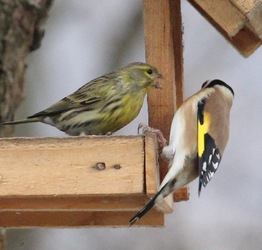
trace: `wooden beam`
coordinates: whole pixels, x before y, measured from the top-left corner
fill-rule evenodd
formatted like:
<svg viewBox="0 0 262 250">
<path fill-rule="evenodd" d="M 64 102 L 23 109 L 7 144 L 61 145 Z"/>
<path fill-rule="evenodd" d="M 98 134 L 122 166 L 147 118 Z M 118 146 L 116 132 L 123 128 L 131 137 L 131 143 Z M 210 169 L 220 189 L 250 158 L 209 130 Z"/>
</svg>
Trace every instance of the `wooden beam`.
<svg viewBox="0 0 262 250">
<path fill-rule="evenodd" d="M 164 133 L 165 138 L 169 138 L 169 134 L 172 121 L 175 112 L 183 101 L 183 52 L 182 29 L 181 5 L 180 0 L 172 1 L 174 0 L 143 0 L 144 30 L 146 53 L 146 61 L 158 68 L 158 69 L 164 77 L 162 83 L 162 89 L 157 91 L 151 91 L 148 96 L 149 124 L 152 127 L 160 129 Z M 159 161 L 160 165 L 160 176 L 162 180 L 167 172 L 167 164 L 160 157 Z M 184 200 L 188 200 L 189 193 L 177 191 L 178 196 Z"/>
<path fill-rule="evenodd" d="M 262 20 L 262 1 L 260 0 L 230 0 L 235 6 L 235 7 L 239 9 L 240 12 L 244 14 L 247 18 L 250 26 L 262 41 L 262 24 L 261 26 Z"/>
<path fill-rule="evenodd" d="M 165 138 L 169 138 L 169 133 L 173 117 L 176 110 L 183 100 L 183 58 L 182 29 L 181 10 L 180 1 L 166 0 L 144 0 L 143 3 L 144 25 L 144 29 L 146 52 L 146 61 L 156 67 L 164 77 L 164 78 L 161 84 L 163 88 L 159 91 L 151 91 L 148 96 L 149 124 L 152 127 L 160 129 L 164 133 Z M 160 160 L 160 172 L 161 180 L 165 176 L 167 169 L 166 163 Z"/>
<path fill-rule="evenodd" d="M 148 199 L 159 187 L 157 140 L 155 134 L 148 134 L 144 136 L 99 136 L 52 138 L 14 138 L 0 139 L 0 226 L 18 227 L 25 226 L 127 226 L 129 220 L 145 203 Z M 165 201 L 161 204 L 163 212 L 159 212 L 155 209 L 139 225 L 162 226 L 164 222 L 164 213 L 172 212 L 172 206 Z M 105 163 L 105 169 L 97 167 L 97 163 Z"/>
<path fill-rule="evenodd" d="M 180 1 L 164 0 L 144 0 L 143 3 L 144 25 L 144 29 L 146 53 L 146 61 L 156 67 L 164 77 L 162 84 L 162 89 L 159 91 L 151 91 L 148 96 L 149 122 L 149 126 L 160 128 L 165 137 L 168 138 L 171 124 L 174 114 L 177 108 L 183 101 L 183 79 L 182 32 L 182 26 L 180 5 Z"/>
<path fill-rule="evenodd" d="M 117 211 L 119 212 L 111 211 L 99 212 L 95 211 L 91 212 L 81 211 L 0 211 L 0 223 L 1 227 L 41 227 L 102 227 L 117 227 L 119 226 L 124 227 L 128 227 L 127 218 L 131 218 L 134 214 L 134 212 L 126 211 Z M 143 225 L 144 226 L 164 226 L 164 220 L 163 213 L 158 211 L 152 210 L 145 217 L 133 226 Z"/>
<path fill-rule="evenodd" d="M 244 11 L 239 9 L 240 2 L 231 0 L 188 0 L 210 23 L 232 44 L 243 56 L 248 57 L 260 46 L 262 42 L 259 36 L 251 25 L 250 22 L 250 18 Z M 258 17 L 258 13 L 256 17 L 257 26 L 259 27 L 262 20 L 262 16 Z M 250 6 L 251 1 L 247 1 L 249 5 L 245 4 L 243 8 L 251 7 Z M 238 5 L 235 3 L 238 2 Z"/>
<path fill-rule="evenodd" d="M 241 30 L 233 37 L 229 37 L 221 32 L 228 41 L 245 57 L 247 57 L 254 53 L 256 49 L 257 49 L 261 46 L 262 42 L 258 36 L 254 32 L 252 28 L 248 25 Z"/>
<path fill-rule="evenodd" d="M 118 137 L 98 137 L 62 138 L 12 138 L 0 140 L 0 197 L 11 196 L 59 196 L 82 195 L 89 194 L 89 196 L 96 195 L 105 195 L 138 194 L 143 192 L 144 188 L 143 184 L 144 176 L 144 140 L 142 136 Z M 99 170 L 95 167 L 98 162 L 103 162 L 107 167 L 103 170 Z M 121 165 L 120 169 L 113 168 L 116 165 Z"/>
<path fill-rule="evenodd" d="M 241 9 L 244 14 L 246 14 L 253 10 L 258 5 L 261 3 L 261 0 L 230 0 L 231 3 L 234 4 L 237 8 Z"/>
<path fill-rule="evenodd" d="M 195 6 L 198 6 L 198 10 L 200 7 L 216 24 L 217 25 L 226 33 L 231 37 L 235 36 L 245 25 L 248 21 L 244 14 L 239 11 L 237 7 L 228 0 L 190 0 L 190 2 L 194 3 Z"/>
<path fill-rule="evenodd" d="M 160 184 L 159 168 L 158 161 L 159 156 L 158 151 L 159 153 L 159 148 L 157 148 L 158 143 L 156 137 L 154 136 L 147 136 L 145 139 L 145 151 L 146 155 L 145 162 L 146 167 L 145 172 L 146 179 L 145 182 L 146 186 L 146 190 L 145 190 L 148 196 L 153 196 L 157 191 Z"/>
</svg>

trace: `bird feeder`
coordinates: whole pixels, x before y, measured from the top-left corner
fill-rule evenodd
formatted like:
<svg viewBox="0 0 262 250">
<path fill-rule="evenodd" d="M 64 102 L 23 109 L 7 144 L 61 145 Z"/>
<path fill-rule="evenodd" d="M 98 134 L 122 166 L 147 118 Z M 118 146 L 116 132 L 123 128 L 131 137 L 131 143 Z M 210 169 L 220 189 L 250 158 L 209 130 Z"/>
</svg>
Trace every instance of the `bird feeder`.
<svg viewBox="0 0 262 250">
<path fill-rule="evenodd" d="M 0 226 L 5 227 L 26 227 L 39 226 L 43 227 L 96 226 L 121 226 L 128 225 L 128 220 L 147 200 L 146 196 L 155 194 L 159 183 L 158 159 L 157 142 L 154 134 L 149 134 L 145 136 L 100 136 L 57 138 L 12 138 L 0 140 Z M 149 217 L 141 222 L 145 225 L 163 225 L 163 214 L 155 210 L 151 215 L 153 219 Z M 172 211 L 170 204 L 163 202 L 162 207 L 166 213 Z"/>
<path fill-rule="evenodd" d="M 148 200 L 158 189 L 160 181 L 167 171 L 166 163 L 162 162 L 158 156 L 160 151 L 156 136 L 152 134 L 132 136 L 96 136 L 60 138 L 14 138 L 0 139 L 0 227 L 74 227 L 107 226 L 111 227 L 128 226 L 128 221 Z M 160 129 L 168 139 L 171 122 L 174 114 L 183 99 L 183 72 L 181 8 L 179 0 L 143 0 L 143 7 L 145 44 L 146 50 L 146 61 L 156 67 L 164 76 L 164 82 L 162 91 L 151 91 L 148 96 L 149 118 L 149 125 Z M 261 45 L 262 33 L 262 0 L 189 0 L 223 35 L 241 54 L 247 57 Z M 161 204 L 162 210 L 153 209 L 134 226 L 164 226 L 164 214 L 172 212 L 173 197 L 169 196 Z M 183 188 L 174 195 L 176 201 L 187 200 L 188 196 L 187 188 Z"/>
</svg>

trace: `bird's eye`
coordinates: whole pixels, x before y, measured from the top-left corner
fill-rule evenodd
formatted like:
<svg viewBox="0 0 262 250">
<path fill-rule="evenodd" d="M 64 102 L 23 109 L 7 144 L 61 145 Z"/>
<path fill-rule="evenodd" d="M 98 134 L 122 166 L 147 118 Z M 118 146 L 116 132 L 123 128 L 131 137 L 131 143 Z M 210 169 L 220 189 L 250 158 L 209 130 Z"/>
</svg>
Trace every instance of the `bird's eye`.
<svg viewBox="0 0 262 250">
<path fill-rule="evenodd" d="M 151 69 L 148 69 L 147 72 L 150 76 L 153 72 Z"/>
</svg>

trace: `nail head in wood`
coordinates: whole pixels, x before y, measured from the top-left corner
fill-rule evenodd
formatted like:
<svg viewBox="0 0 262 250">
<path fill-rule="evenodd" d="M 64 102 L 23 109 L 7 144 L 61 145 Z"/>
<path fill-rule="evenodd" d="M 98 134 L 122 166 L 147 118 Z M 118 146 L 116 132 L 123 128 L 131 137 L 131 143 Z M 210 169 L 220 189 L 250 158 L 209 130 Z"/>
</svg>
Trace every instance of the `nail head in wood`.
<svg viewBox="0 0 262 250">
<path fill-rule="evenodd" d="M 101 171 L 104 170 L 105 170 L 106 166 L 107 165 L 103 162 L 100 162 L 96 163 L 95 167 L 96 169 Z"/>
<path fill-rule="evenodd" d="M 119 164 L 116 164 L 112 167 L 117 170 L 118 170 L 122 168 L 123 167 Z"/>
</svg>

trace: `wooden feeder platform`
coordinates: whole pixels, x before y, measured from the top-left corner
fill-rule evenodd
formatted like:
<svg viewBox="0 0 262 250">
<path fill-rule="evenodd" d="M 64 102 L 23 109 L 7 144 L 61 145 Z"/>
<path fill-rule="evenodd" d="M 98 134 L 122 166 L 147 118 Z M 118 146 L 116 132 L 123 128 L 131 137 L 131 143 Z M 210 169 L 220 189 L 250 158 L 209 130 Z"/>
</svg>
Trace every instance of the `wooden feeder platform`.
<svg viewBox="0 0 262 250">
<path fill-rule="evenodd" d="M 127 226 L 130 218 L 145 205 L 149 198 L 157 192 L 160 183 L 167 171 L 167 164 L 158 159 L 159 152 L 157 140 L 154 134 L 137 136 L 96 136 L 72 138 L 18 138 L 0 139 L 0 227 L 43 227 L 118 226 Z M 170 137 L 169 132 L 173 116 L 177 108 L 183 102 L 183 54 L 181 6 L 180 0 L 143 0 L 144 30 L 147 63 L 154 65 L 164 77 L 161 91 L 153 89 L 148 96 L 149 126 L 161 129 L 166 138 Z M 188 0 L 203 16 L 207 18 L 224 37 L 245 57 L 249 56 L 261 45 L 262 37 L 262 0 Z M 162 211 L 153 209 L 135 225 L 154 226 L 164 226 L 164 213 L 171 213 L 173 200 L 170 196 L 161 203 Z M 175 193 L 175 201 L 189 199 L 186 187 Z"/>
<path fill-rule="evenodd" d="M 157 143 L 155 134 L 150 134 L 143 136 L 101 136 L 58 138 L 16 138 L 0 139 L 0 227 L 31 227 L 108 226 L 128 226 L 129 219 L 143 206 L 150 196 L 156 193 L 159 186 L 158 151 L 156 147 Z M 161 204 L 162 212 L 155 210 L 138 223 L 142 225 L 159 226 L 164 225 L 164 213 L 172 213 L 172 201 L 169 197 Z"/>
</svg>

